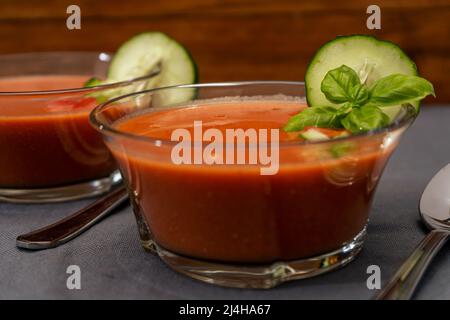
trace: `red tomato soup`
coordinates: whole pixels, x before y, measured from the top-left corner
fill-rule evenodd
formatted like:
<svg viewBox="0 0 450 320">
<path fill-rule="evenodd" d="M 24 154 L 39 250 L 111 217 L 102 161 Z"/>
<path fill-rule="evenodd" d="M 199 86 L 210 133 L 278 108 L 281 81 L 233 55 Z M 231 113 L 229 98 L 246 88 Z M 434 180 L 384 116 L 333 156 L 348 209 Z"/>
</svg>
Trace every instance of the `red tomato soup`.
<svg viewBox="0 0 450 320">
<path fill-rule="evenodd" d="M 115 169 L 115 163 L 103 143 L 100 136 L 90 125 L 88 121 L 88 114 L 97 104 L 94 98 L 73 93 L 54 94 L 6 95 L 0 95 L 0 149 L 2 153 L 0 160 L 0 188 L 35 188 L 59 186 L 77 182 L 87 181 L 106 176 Z M 68 76 L 52 75 L 50 76 L 26 76 L 6 78 L 0 78 L 0 92 L 41 91 L 83 87 L 83 83 L 87 80 L 87 76 Z"/>
<path fill-rule="evenodd" d="M 115 129 L 135 135 L 147 137 L 154 140 L 136 139 L 118 136 L 107 143 L 117 159 L 122 172 L 127 178 L 137 213 L 143 216 L 154 239 L 161 247 L 178 254 L 207 260 L 238 263 L 268 263 L 273 261 L 299 259 L 329 252 L 352 240 L 365 226 L 376 185 L 390 150 L 379 151 L 380 139 L 372 137 L 370 141 L 363 137 L 323 143 L 302 143 L 298 133 L 286 133 L 281 129 L 291 116 L 305 108 L 304 104 L 297 102 L 275 101 L 202 102 L 188 107 L 136 114 L 115 123 Z M 184 128 L 193 134 L 195 121 L 202 120 L 203 130 L 214 128 L 225 134 L 225 129 L 279 129 L 279 171 L 272 175 L 261 175 L 259 165 L 240 165 L 174 164 L 170 155 L 175 143 L 167 143 L 175 129 Z M 327 129 L 323 132 L 331 137 L 341 132 Z"/>
</svg>

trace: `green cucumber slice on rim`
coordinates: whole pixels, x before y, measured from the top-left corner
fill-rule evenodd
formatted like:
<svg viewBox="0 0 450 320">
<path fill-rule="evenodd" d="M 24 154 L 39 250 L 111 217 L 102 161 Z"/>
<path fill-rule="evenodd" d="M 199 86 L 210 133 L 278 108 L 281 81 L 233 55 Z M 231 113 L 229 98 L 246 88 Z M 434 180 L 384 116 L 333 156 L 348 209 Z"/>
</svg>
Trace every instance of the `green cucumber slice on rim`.
<svg viewBox="0 0 450 320">
<path fill-rule="evenodd" d="M 418 75 L 418 71 L 414 62 L 404 53 L 402 49 L 392 42 L 380 40 L 374 37 L 366 35 L 354 35 L 350 36 L 341 36 L 325 44 L 318 50 L 308 66 L 305 77 L 307 103 L 314 106 L 329 105 L 330 103 L 321 90 L 321 82 L 328 71 L 336 68 L 342 65 L 346 65 L 356 71 L 360 77 L 362 83 L 366 83 L 369 87 L 377 80 L 383 77 L 396 73 L 408 75 Z M 383 107 L 383 110 L 391 119 L 394 119 L 400 110 L 401 106 Z M 417 111 L 420 102 L 414 102 L 413 104 Z"/>
<path fill-rule="evenodd" d="M 302 138 L 309 141 L 323 141 L 330 140 L 330 138 L 325 134 L 316 129 L 312 128 L 309 129 L 301 133 L 300 136 Z"/>
<path fill-rule="evenodd" d="M 128 80 L 144 76 L 159 68 L 160 71 L 158 75 L 148 80 L 146 89 L 175 85 L 196 83 L 198 79 L 197 67 L 188 50 L 179 43 L 165 34 L 160 32 L 145 32 L 137 35 L 125 42 L 117 51 L 109 67 L 106 81 L 110 83 Z M 168 90 L 163 96 L 165 104 L 172 104 L 189 101 L 195 97 L 195 90 L 191 89 L 184 90 Z"/>
</svg>

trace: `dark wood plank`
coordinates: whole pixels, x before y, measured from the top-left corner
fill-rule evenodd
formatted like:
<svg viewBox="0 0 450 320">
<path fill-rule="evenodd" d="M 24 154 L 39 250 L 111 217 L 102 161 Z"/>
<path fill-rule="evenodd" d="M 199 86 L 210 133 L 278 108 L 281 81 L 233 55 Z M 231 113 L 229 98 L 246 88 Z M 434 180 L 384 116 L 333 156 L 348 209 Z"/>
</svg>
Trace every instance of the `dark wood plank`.
<svg viewBox="0 0 450 320">
<path fill-rule="evenodd" d="M 64 16 L 67 5 L 76 4 L 82 8 L 83 15 L 88 16 L 126 17 L 135 16 L 155 16 L 181 14 L 196 14 L 200 13 L 209 14 L 213 13 L 242 15 L 249 14 L 300 13 L 322 12 L 326 13 L 342 11 L 365 11 L 368 5 L 375 3 L 371 0 L 349 0 L 343 1 L 323 0 L 201 0 L 73 0 L 1 0 L 0 18 L 6 19 L 29 18 L 54 18 Z M 382 9 L 407 10 L 421 10 L 445 8 L 450 5 L 450 0 L 381 0 L 376 2 Z"/>
<path fill-rule="evenodd" d="M 0 53 L 31 51 L 62 50 L 98 50 L 113 51 L 125 40 L 133 34 L 147 30 L 158 30 L 166 32 L 186 45 L 199 63 L 201 81 L 216 81 L 262 79 L 302 80 L 308 62 L 315 50 L 323 43 L 338 35 L 358 33 L 372 34 L 399 43 L 417 63 L 422 74 L 435 84 L 438 97 L 435 101 L 450 102 L 450 92 L 446 87 L 450 64 L 450 0 L 381 1 L 382 13 L 382 30 L 374 32 L 366 29 L 366 7 L 372 1 L 303 1 L 293 0 L 271 1 L 263 0 L 227 1 L 205 0 L 149 1 L 135 0 L 120 1 L 114 0 L 79 1 L 51 0 L 44 1 L 3 0 L 0 6 Z M 68 31 L 65 26 L 65 9 L 68 3 L 79 3 L 82 9 L 82 30 Z"/>
</svg>

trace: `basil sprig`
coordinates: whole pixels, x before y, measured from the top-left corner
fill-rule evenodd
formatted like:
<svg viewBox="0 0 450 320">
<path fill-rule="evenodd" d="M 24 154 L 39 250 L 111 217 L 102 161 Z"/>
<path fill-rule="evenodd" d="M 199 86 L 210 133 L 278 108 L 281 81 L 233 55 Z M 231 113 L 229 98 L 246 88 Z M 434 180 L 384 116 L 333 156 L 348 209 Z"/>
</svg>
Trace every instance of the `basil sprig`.
<svg viewBox="0 0 450 320">
<path fill-rule="evenodd" d="M 419 101 L 429 95 L 435 96 L 433 85 L 424 78 L 400 74 L 393 74 L 378 80 L 369 88 L 365 83 L 361 83 L 357 73 L 350 67 L 343 65 L 335 69 L 328 71 L 321 83 L 321 90 L 329 102 L 331 106 L 312 106 L 291 117 L 283 129 L 287 131 L 299 131 L 308 126 L 335 128 L 344 128 L 353 133 L 360 133 L 384 127 L 389 124 L 389 117 L 382 111 L 383 107 L 399 105 Z"/>
</svg>

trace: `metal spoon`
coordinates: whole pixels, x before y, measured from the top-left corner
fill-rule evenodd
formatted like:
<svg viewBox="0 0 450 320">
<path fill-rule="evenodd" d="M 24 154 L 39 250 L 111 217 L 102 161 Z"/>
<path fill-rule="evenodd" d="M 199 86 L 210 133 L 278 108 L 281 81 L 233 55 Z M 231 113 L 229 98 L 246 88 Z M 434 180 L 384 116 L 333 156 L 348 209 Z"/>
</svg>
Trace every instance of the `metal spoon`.
<svg viewBox="0 0 450 320">
<path fill-rule="evenodd" d="M 16 242 L 16 246 L 22 248 L 32 250 L 48 249 L 56 247 L 71 240 L 89 228 L 114 210 L 118 206 L 128 199 L 128 195 L 124 186 L 121 186 L 88 206 L 73 214 L 57 222 L 43 228 L 37 230 L 17 237 Z"/>
<path fill-rule="evenodd" d="M 374 298 L 378 300 L 405 300 L 411 298 L 416 288 L 426 269 L 436 254 L 450 236 L 450 163 L 435 175 L 425 189 L 422 195 L 419 206 L 421 218 L 425 224 L 431 231 L 422 241 L 414 251 L 385 286 Z"/>
</svg>

